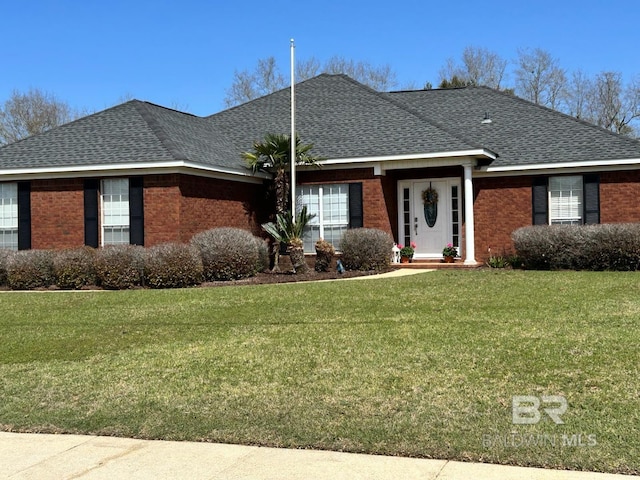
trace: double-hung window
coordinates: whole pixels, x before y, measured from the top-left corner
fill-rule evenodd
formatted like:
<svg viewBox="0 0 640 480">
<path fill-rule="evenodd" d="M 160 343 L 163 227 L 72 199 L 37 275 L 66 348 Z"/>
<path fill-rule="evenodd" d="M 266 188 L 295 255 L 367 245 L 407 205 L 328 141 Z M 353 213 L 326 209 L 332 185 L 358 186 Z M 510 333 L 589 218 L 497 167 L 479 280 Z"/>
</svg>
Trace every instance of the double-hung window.
<svg viewBox="0 0 640 480">
<path fill-rule="evenodd" d="M 306 251 L 312 252 L 316 241 L 321 238 L 331 243 L 339 250 L 342 237 L 349 226 L 349 184 L 327 184 L 325 185 L 306 185 L 298 187 L 296 191 L 297 203 L 300 208 L 306 204 L 308 213 L 316 215 L 306 227 L 304 237 L 304 247 Z"/>
<path fill-rule="evenodd" d="M 18 250 L 18 187 L 17 183 L 0 183 L 0 248 L 11 249 Z"/>
<path fill-rule="evenodd" d="M 557 176 L 549 178 L 549 223 L 553 225 L 556 224 L 579 225 L 583 223 L 583 176 Z"/>
<path fill-rule="evenodd" d="M 101 190 L 102 232 L 102 245 L 125 244 L 130 244 L 130 220 L 129 197 L 129 179 L 125 178 L 117 178 L 115 179 L 106 179 L 102 180 Z"/>
</svg>

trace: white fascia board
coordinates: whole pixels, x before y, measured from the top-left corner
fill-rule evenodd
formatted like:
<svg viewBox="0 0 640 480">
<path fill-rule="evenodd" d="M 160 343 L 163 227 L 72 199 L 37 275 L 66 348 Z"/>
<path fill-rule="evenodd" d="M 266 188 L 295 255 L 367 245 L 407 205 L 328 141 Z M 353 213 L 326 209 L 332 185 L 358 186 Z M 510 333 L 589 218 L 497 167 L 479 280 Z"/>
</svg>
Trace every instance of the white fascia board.
<svg viewBox="0 0 640 480">
<path fill-rule="evenodd" d="M 473 149 L 475 150 L 451 151 L 431 153 L 420 153 L 396 155 L 349 158 L 340 158 L 323 160 L 317 163 L 322 166 L 340 165 L 347 164 L 373 164 L 383 162 L 394 162 L 429 159 L 443 159 L 465 157 L 482 157 L 494 160 L 498 157 L 496 154 L 486 149 Z"/>
<path fill-rule="evenodd" d="M 474 176 L 508 176 L 555 172 L 557 173 L 563 170 L 571 171 L 580 170 L 587 171 L 610 170 L 626 170 L 640 168 L 640 158 L 634 159 L 604 160 L 598 160 L 578 162 L 568 162 L 535 164 L 519 166 L 499 166 L 495 167 L 489 166 L 474 171 Z"/>
<path fill-rule="evenodd" d="M 177 161 L 168 161 L 164 162 L 145 162 L 80 166 L 69 166 L 34 168 L 21 168 L 0 170 L 0 180 L 36 179 L 89 177 L 98 175 L 105 176 L 159 174 L 180 173 L 251 183 L 262 183 L 264 179 L 271 179 L 270 175 L 263 172 L 252 173 L 249 169 L 245 170 L 208 166 L 191 162 Z"/>
</svg>

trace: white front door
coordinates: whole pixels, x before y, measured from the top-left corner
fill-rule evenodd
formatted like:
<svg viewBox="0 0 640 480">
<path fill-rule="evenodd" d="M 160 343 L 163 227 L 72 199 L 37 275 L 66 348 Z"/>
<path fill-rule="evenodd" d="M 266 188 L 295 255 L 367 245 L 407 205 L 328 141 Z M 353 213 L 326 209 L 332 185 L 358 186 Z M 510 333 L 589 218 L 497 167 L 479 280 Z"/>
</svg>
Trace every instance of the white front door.
<svg viewBox="0 0 640 480">
<path fill-rule="evenodd" d="M 445 178 L 443 179 L 404 181 L 399 183 L 399 195 L 403 201 L 400 202 L 399 222 L 400 242 L 404 244 L 409 239 L 416 244 L 414 259 L 442 259 L 442 250 L 449 242 L 459 247 L 461 236 L 461 191 L 459 178 Z M 430 211 L 425 212 L 424 194 L 430 188 L 437 193 L 437 201 Z"/>
</svg>

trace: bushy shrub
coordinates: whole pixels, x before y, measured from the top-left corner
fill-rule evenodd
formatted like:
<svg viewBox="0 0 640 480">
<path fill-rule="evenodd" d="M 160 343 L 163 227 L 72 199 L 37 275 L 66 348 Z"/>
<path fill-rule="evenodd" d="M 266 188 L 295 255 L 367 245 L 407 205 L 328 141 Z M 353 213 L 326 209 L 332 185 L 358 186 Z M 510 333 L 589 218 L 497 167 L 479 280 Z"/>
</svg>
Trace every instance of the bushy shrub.
<svg viewBox="0 0 640 480">
<path fill-rule="evenodd" d="M 341 245 L 342 255 L 342 261 L 346 269 L 355 270 L 381 270 L 390 266 L 393 243 L 393 238 L 387 233 L 377 229 L 359 228 L 346 231 L 342 239 Z"/>
<path fill-rule="evenodd" d="M 129 245 L 113 245 L 97 250 L 95 257 L 95 270 L 97 279 L 99 285 L 107 289 L 128 289 L 141 285 L 143 272 L 144 258 L 144 248 L 139 246 Z"/>
<path fill-rule="evenodd" d="M 96 276 L 94 264 L 95 260 L 95 250 L 90 247 L 81 247 L 83 248 L 70 249 L 58 251 L 54 253 L 53 262 L 54 273 L 57 285 L 63 289 L 79 289 L 86 286 L 96 284 Z"/>
<path fill-rule="evenodd" d="M 46 250 L 25 250 L 16 252 L 9 257 L 7 268 L 7 283 L 10 288 L 17 290 L 26 290 L 52 286 L 55 282 L 53 264 L 53 252 Z"/>
<path fill-rule="evenodd" d="M 513 232 L 512 237 L 517 254 L 526 268 L 552 270 L 565 269 L 588 270 L 638 270 L 640 266 L 640 224 L 603 224 L 599 225 L 571 226 L 565 225 L 524 227 Z"/>
<path fill-rule="evenodd" d="M 207 281 L 240 279 L 255 275 L 258 271 L 259 259 L 259 248 L 254 236 L 246 230 L 228 227 L 222 227 L 209 230 L 196 234 L 190 242 L 199 250 L 203 265 L 204 277 Z"/>
<path fill-rule="evenodd" d="M 258 251 L 258 260 L 256 268 L 257 272 L 262 272 L 269 269 L 269 265 L 270 261 L 269 256 L 269 245 L 267 241 L 259 237 L 254 237 Z"/>
<path fill-rule="evenodd" d="M 167 243 L 146 249 L 144 263 L 144 273 L 145 285 L 151 288 L 182 288 L 197 285 L 202 282 L 203 267 L 199 252 L 193 245 L 172 243 Z"/>
<path fill-rule="evenodd" d="M 324 272 L 328 271 L 331 265 L 333 257 L 335 254 L 335 249 L 333 245 L 323 239 L 319 239 L 315 245 L 316 254 L 315 265 L 314 269 L 318 272 Z"/>
<path fill-rule="evenodd" d="M 4 286 L 7 285 L 7 270 L 10 257 L 15 253 L 13 250 L 4 249 L 0 249 L 0 286 Z"/>
</svg>

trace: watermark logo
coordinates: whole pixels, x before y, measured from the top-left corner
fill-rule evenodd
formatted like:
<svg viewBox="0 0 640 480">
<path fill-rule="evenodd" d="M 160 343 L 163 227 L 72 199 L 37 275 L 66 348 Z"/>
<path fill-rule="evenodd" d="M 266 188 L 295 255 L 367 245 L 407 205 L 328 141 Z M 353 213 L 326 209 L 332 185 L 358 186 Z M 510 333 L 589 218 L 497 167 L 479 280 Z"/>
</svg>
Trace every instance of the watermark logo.
<svg viewBox="0 0 640 480">
<path fill-rule="evenodd" d="M 541 410 L 556 424 L 565 424 L 561 417 L 568 409 L 568 404 L 565 397 L 560 395 L 544 396 L 518 395 L 512 397 L 512 424 L 537 424 L 541 419 L 540 407 L 542 403 L 545 407 Z"/>
<path fill-rule="evenodd" d="M 482 434 L 482 444 L 484 448 L 537 448 L 541 447 L 550 448 L 565 448 L 594 447 L 598 445 L 596 435 L 592 433 L 578 433 L 533 431 L 526 429 L 522 431 L 513 431 L 506 433 Z M 565 397 L 560 395 L 545 395 L 541 396 L 525 395 L 517 395 L 512 397 L 512 425 L 536 425 L 547 416 L 556 426 L 565 424 L 562 416 L 568 411 L 568 403 Z"/>
</svg>

